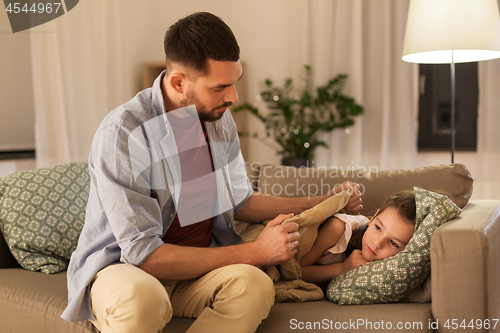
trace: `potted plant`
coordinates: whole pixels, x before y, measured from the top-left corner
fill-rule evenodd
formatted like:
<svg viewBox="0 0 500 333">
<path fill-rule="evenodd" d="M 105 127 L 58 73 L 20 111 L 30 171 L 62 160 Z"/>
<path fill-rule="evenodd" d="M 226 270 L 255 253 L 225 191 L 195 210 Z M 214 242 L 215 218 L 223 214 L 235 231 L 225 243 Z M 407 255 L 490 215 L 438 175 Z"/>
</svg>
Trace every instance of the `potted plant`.
<svg viewBox="0 0 500 333">
<path fill-rule="evenodd" d="M 347 78 L 346 74 L 340 74 L 331 79 L 324 85 L 316 88 L 316 92 L 313 97 L 312 79 L 313 75 L 312 67 L 305 65 L 301 90 L 296 90 L 292 78 L 287 78 L 283 86 L 277 86 L 269 78 L 264 81 L 260 94 L 256 97 L 263 100 L 271 112 L 264 114 L 251 104 L 246 103 L 234 109 L 233 112 L 249 111 L 265 124 L 265 133 L 254 133 L 254 137 L 261 138 L 269 145 L 268 138 L 272 138 L 273 145 L 283 157 L 282 163 L 286 165 L 301 166 L 309 166 L 315 148 L 319 146 L 329 147 L 324 140 L 325 136 L 336 128 L 345 128 L 354 125 L 354 117 L 363 113 L 363 107 L 356 103 L 354 99 L 342 93 Z"/>
</svg>

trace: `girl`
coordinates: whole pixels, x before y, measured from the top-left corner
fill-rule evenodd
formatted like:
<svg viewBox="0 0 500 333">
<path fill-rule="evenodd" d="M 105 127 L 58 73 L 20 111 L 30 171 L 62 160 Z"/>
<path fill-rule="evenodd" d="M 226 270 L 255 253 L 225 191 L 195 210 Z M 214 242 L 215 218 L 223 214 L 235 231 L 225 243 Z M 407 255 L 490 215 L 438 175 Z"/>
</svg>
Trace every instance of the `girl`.
<svg viewBox="0 0 500 333">
<path fill-rule="evenodd" d="M 299 263 L 302 267 L 302 277 L 304 281 L 319 284 L 330 281 L 334 277 L 342 273 L 360 266 L 368 262 L 382 259 L 393 256 L 403 250 L 413 235 L 416 217 L 416 209 L 415 198 L 412 192 L 405 192 L 394 195 L 386 201 L 370 220 L 365 216 L 359 215 L 336 214 L 327 220 L 320 226 L 318 236 L 310 251 L 302 257 Z"/>
</svg>

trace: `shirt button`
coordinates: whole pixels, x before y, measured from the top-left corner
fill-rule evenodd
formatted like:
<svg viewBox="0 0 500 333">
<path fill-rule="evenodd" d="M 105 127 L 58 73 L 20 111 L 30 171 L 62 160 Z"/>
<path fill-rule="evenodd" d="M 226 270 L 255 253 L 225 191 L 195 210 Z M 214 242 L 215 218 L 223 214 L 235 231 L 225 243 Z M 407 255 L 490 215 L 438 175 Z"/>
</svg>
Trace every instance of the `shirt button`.
<svg viewBox="0 0 500 333">
<path fill-rule="evenodd" d="M 171 219 L 174 215 L 172 212 L 170 215 L 170 217 Z"/>
</svg>

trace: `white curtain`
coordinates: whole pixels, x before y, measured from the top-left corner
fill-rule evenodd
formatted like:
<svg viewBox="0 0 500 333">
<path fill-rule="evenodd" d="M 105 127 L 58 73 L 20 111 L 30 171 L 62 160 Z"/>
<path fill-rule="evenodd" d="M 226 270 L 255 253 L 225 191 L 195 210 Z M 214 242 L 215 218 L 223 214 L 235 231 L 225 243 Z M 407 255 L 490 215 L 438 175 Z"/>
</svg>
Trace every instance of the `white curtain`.
<svg viewBox="0 0 500 333">
<path fill-rule="evenodd" d="M 317 0 L 295 2 L 289 9 L 291 18 L 288 23 L 290 44 L 294 48 L 290 51 L 292 68 L 298 68 L 305 63 L 311 64 L 315 70 L 315 80 L 317 84 L 323 84 L 330 78 L 339 73 L 348 73 L 348 84 L 345 91 L 365 107 L 365 115 L 355 118 L 356 125 L 351 128 L 349 134 L 342 130 L 336 130 L 327 137 L 328 149 L 320 148 L 316 151 L 315 166 L 334 166 L 346 168 L 359 167 L 385 169 L 414 168 L 417 151 L 416 141 L 417 129 L 417 104 L 416 85 L 418 73 L 415 65 L 406 63 L 400 60 L 409 1 L 391 0 L 366 1 L 362 0 Z"/>
<path fill-rule="evenodd" d="M 46 167 L 76 161 L 87 161 L 91 142 L 97 128 L 105 115 L 117 106 L 129 99 L 137 89 L 134 85 L 134 71 L 126 43 L 129 30 L 124 22 L 127 18 L 120 0 L 107 0 L 105 1 L 80 1 L 77 7 L 59 18 L 33 29 L 31 35 L 31 54 L 34 94 L 35 116 L 35 139 L 37 159 L 37 167 Z"/>
<path fill-rule="evenodd" d="M 474 191 L 478 198 L 500 199 L 500 132 L 498 128 L 500 121 L 500 59 L 485 61 L 478 63 L 479 91 L 478 128 L 478 139 L 477 156 L 479 163 L 478 167 L 479 171 L 475 175 Z"/>
</svg>

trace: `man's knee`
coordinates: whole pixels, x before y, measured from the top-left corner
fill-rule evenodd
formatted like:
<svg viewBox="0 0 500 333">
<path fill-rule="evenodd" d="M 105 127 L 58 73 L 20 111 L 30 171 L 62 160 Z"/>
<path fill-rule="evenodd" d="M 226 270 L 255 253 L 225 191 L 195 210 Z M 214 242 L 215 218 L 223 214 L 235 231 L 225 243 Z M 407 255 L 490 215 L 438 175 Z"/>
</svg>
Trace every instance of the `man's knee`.
<svg viewBox="0 0 500 333">
<path fill-rule="evenodd" d="M 107 286 L 99 286 L 99 280 L 93 287 L 97 287 L 93 292 L 92 300 L 96 317 L 97 325 L 104 332 L 108 331 L 104 326 L 108 326 L 109 331 L 136 332 L 158 332 L 169 322 L 172 316 L 172 309 L 168 294 L 163 286 L 157 279 L 146 273 L 146 275 L 132 276 L 128 279 L 123 279 L 113 287 L 104 300 L 101 295 L 97 295 L 102 288 Z M 106 304 L 95 304 L 99 301 Z"/>
<path fill-rule="evenodd" d="M 233 301 L 230 306 L 231 310 L 238 318 L 238 325 L 248 328 L 252 331 L 256 330 L 258 326 L 268 315 L 274 303 L 275 297 L 275 287 L 270 277 L 260 269 L 250 265 L 239 264 L 228 266 L 226 273 L 230 278 L 227 282 L 227 289 L 217 294 L 224 298 L 234 296 Z"/>
<path fill-rule="evenodd" d="M 261 301 L 267 305 L 271 306 L 274 304 L 275 290 L 274 285 L 269 276 L 260 269 L 254 266 L 242 264 L 237 264 L 235 265 L 227 266 L 229 276 L 231 276 L 231 282 L 236 286 L 238 291 L 246 294 L 246 296 L 259 302 Z"/>
<path fill-rule="evenodd" d="M 152 310 L 159 309 L 163 312 L 168 311 L 170 307 L 168 295 L 162 284 L 157 280 L 155 281 L 135 281 L 123 287 L 122 292 L 128 297 L 124 297 L 124 302 L 130 302 L 138 305 L 134 305 L 140 308 L 135 311 L 146 313 Z"/>
</svg>

